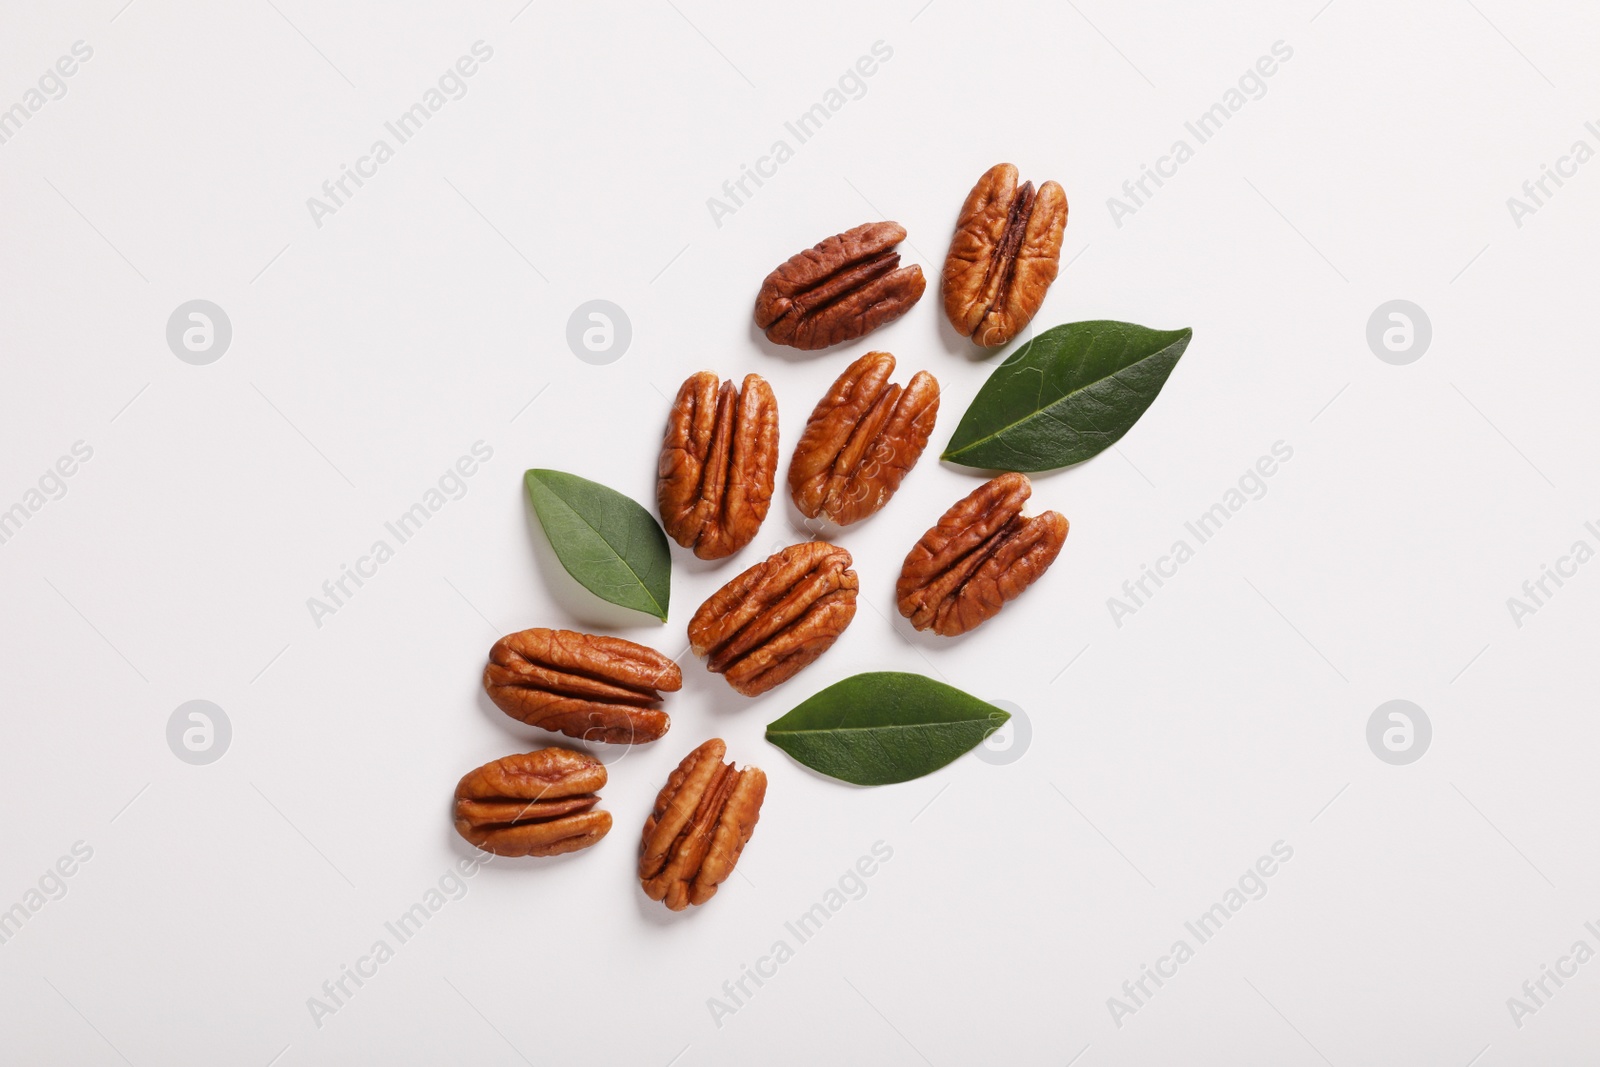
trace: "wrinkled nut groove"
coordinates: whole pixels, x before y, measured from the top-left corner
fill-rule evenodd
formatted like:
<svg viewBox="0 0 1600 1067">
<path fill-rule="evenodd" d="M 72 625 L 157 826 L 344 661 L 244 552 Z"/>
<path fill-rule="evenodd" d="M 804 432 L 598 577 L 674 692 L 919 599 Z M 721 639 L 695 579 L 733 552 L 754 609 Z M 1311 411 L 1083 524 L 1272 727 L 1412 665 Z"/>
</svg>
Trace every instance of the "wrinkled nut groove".
<svg viewBox="0 0 1600 1067">
<path fill-rule="evenodd" d="M 918 372 L 905 387 L 888 384 L 896 362 L 888 352 L 869 352 L 847 368 L 813 410 L 791 461 L 788 476 L 792 498 L 801 514 L 844 526 L 864 519 L 884 506 L 924 450 L 938 414 L 939 385 L 928 371 Z"/>
<path fill-rule="evenodd" d="M 666 533 L 701 559 L 720 559 L 745 547 L 754 537 L 768 511 L 774 489 L 778 444 L 778 413 L 772 390 L 766 381 L 755 374 L 745 376 L 741 390 L 731 380 L 720 383 L 713 372 L 698 372 L 683 383 L 673 404 L 658 464 L 658 507 Z"/>
<path fill-rule="evenodd" d="M 482 682 L 492 701 L 506 714 L 530 725 L 592 741 L 626 744 L 654 741 L 667 732 L 671 718 L 658 707 L 663 693 L 680 690 L 683 681 L 679 667 L 660 652 L 624 639 L 536 627 L 505 636 L 492 647 Z"/>
<path fill-rule="evenodd" d="M 907 555 L 896 589 L 899 611 L 919 631 L 931 629 L 946 637 L 965 633 L 992 617 L 1042 575 L 1059 554 L 1068 532 L 1068 520 L 1052 510 L 1031 518 L 1021 517 L 1021 510 L 1032 490 L 1028 479 L 1022 474 L 1008 473 L 991 480 L 951 507 Z"/>
<path fill-rule="evenodd" d="M 755 302 L 755 321 L 771 342 L 811 351 L 855 339 L 903 315 L 924 294 L 925 280 L 920 265 L 899 267 L 900 256 L 893 248 L 907 236 L 903 227 L 891 221 L 865 224 L 827 239 L 785 261 L 767 276 Z"/>
<path fill-rule="evenodd" d="M 740 574 L 712 596 L 698 609 L 687 627 L 693 653 L 707 658 L 707 669 L 722 674 L 735 690 L 749 697 L 764 693 L 792 677 L 828 649 L 855 616 L 858 580 L 848 551 L 818 540 L 788 547 Z"/>
<path fill-rule="evenodd" d="M 455 827 L 462 837 L 481 850 L 500 856 L 552 856 L 584 849 L 599 841 L 612 827 L 611 813 L 596 809 L 598 791 L 607 781 L 607 769 L 592 756 L 565 748 L 551 747 L 492 761 L 462 777 L 455 791 Z"/>
<path fill-rule="evenodd" d="M 678 765 L 659 794 L 642 833 L 638 874 L 645 894 L 676 912 L 708 901 L 733 870 L 758 821 L 767 783 L 765 773 L 755 766 L 736 771 L 732 763 L 724 763 L 725 742 L 714 738 L 699 746 Z"/>
<path fill-rule="evenodd" d="M 1049 180 L 1036 191 L 1030 181 L 1018 187 L 1018 169 L 1007 162 L 994 166 L 981 177 L 965 200 L 942 272 L 942 289 L 945 312 L 954 328 L 981 346 L 1001 346 L 1020 333 L 1038 310 L 1057 274 L 1068 205 L 1062 186 Z"/>
</svg>

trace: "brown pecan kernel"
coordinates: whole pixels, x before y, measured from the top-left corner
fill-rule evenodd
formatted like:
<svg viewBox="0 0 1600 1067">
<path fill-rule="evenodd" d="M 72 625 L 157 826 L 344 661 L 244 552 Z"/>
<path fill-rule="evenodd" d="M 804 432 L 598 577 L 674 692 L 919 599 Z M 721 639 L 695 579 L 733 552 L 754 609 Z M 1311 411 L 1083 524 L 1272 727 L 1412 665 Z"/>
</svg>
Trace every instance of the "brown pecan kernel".
<svg viewBox="0 0 1600 1067">
<path fill-rule="evenodd" d="M 872 330 L 901 316 L 924 294 L 925 281 L 920 265 L 901 267 L 894 247 L 907 236 L 900 224 L 887 222 L 868 223 L 827 239 L 785 261 L 766 277 L 755 304 L 755 321 L 771 342 L 806 350 L 819 349 L 861 337 Z"/>
<path fill-rule="evenodd" d="M 823 542 L 808 542 L 788 547 L 737 576 L 704 603 L 689 622 L 688 633 L 694 654 L 706 657 L 709 670 L 723 675 L 735 690 L 747 696 L 760 695 L 787 680 L 825 652 L 848 625 L 855 614 L 858 583 L 848 551 Z"/>
<path fill-rule="evenodd" d="M 757 823 L 766 788 L 766 774 L 756 767 L 735 770 L 733 763 L 723 763 L 726 747 L 721 739 L 713 738 L 695 749 L 680 763 L 660 792 L 642 833 L 638 872 L 645 894 L 676 912 L 708 901 L 732 872 Z"/>
<path fill-rule="evenodd" d="M 1039 578 L 1060 552 L 1069 529 L 1067 519 L 1052 510 L 1031 518 L 1021 517 L 1021 510 L 1032 490 L 1028 479 L 1022 474 L 1008 473 L 992 479 L 952 506 L 907 555 L 896 589 L 899 610 L 917 630 L 931 630 L 948 637 L 967 632 L 998 613 L 1002 607 Z"/>
<path fill-rule="evenodd" d="M 812 412 L 789 466 L 790 492 L 799 511 L 809 518 L 822 518 L 842 526 L 862 520 L 883 507 L 924 450 L 936 420 L 940 391 L 936 379 L 926 371 L 917 373 L 906 387 L 887 384 L 896 359 L 887 352 L 869 352 L 847 368 Z"/>
<path fill-rule="evenodd" d="M 606 784 L 607 770 L 595 757 L 565 748 L 551 747 L 492 761 L 462 777 L 455 791 L 455 826 L 460 835 L 479 849 L 501 856 L 551 856 L 583 849 L 599 841 L 612 827 L 611 813 L 596 809 L 598 790 Z"/>
<path fill-rule="evenodd" d="M 482 682 L 492 701 L 505 713 L 530 725 L 588 740 L 627 744 L 653 741 L 667 733 L 671 718 L 656 706 L 661 702 L 661 691 L 671 692 L 682 688 L 681 669 L 660 652 L 624 639 L 536 627 L 506 636 L 493 646 Z"/>
<path fill-rule="evenodd" d="M 683 383 L 673 404 L 658 464 L 658 506 L 666 533 L 701 559 L 719 559 L 737 552 L 752 540 L 768 511 L 774 487 L 778 444 L 777 406 L 770 385 L 758 375 L 747 375 L 740 390 L 731 380 L 720 383 L 713 372 L 698 372 Z"/>
<path fill-rule="evenodd" d="M 982 176 L 964 201 L 942 274 L 944 310 L 955 329 L 981 346 L 1002 346 L 1022 330 L 1038 310 L 1057 273 L 1068 206 L 1060 184 L 1048 180 L 1035 192 L 1031 181 L 1017 187 L 1018 169 L 1007 162 L 994 166 Z"/>
</svg>

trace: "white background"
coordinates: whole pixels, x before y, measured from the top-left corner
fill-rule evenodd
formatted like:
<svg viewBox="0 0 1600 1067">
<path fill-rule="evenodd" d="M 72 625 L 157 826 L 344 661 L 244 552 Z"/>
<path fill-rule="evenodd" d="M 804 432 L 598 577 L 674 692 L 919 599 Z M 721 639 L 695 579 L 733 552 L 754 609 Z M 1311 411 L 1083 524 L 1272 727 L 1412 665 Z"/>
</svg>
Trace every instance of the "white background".
<svg viewBox="0 0 1600 1067">
<path fill-rule="evenodd" d="M 1592 9 L 1473 0 L 1117 4 L 834 3 L 761 9 L 733 2 L 356 4 L 11 1 L 0 34 L 0 108 L 12 105 L 79 39 L 94 55 L 0 150 L 4 388 L 0 390 L 0 507 L 10 507 L 79 439 L 94 455 L 0 550 L 3 628 L 0 909 L 18 902 L 77 840 L 94 854 L 0 951 L 0 1028 L 7 1062 L 97 1064 L 577 1063 L 1567 1064 L 1592 1060 L 1600 1032 L 1600 962 L 1591 962 L 1517 1027 L 1506 1001 L 1600 922 L 1593 652 L 1600 565 L 1587 565 L 1519 628 L 1505 602 L 1600 519 L 1593 414 L 1600 377 L 1590 321 L 1600 164 L 1591 162 L 1518 228 L 1505 202 L 1600 120 Z M 648 502 L 667 395 L 692 371 L 765 375 L 779 397 L 785 463 L 809 408 L 848 361 L 871 346 L 937 375 L 945 394 L 931 449 L 883 513 L 839 535 L 862 577 L 858 618 L 831 652 L 777 692 L 747 701 L 689 656 L 665 740 L 608 758 L 613 834 L 565 859 L 492 863 L 319 1028 L 306 1004 L 469 850 L 448 821 L 454 781 L 484 761 L 555 740 L 498 713 L 478 688 L 485 652 L 500 633 L 541 624 L 621 634 L 678 655 L 694 607 L 741 568 L 808 533 L 785 502 L 737 559 L 708 566 L 678 550 L 667 625 L 599 605 L 555 567 L 520 492 L 525 467 L 570 469 Z M 1073 532 L 1047 577 L 983 629 L 956 641 L 915 634 L 894 614 L 892 586 L 907 548 L 977 478 L 935 457 L 992 366 L 945 325 L 935 293 L 871 338 L 814 356 L 770 347 L 749 322 L 760 279 L 790 253 L 852 225 L 889 216 L 910 230 L 904 253 L 936 280 L 958 205 L 979 173 L 1000 159 L 1064 186 L 1072 206 L 1061 273 L 1035 325 L 1108 317 L 1195 333 L 1165 392 L 1115 452 L 1035 480 L 1034 506 L 1066 513 Z M 1032 743 L 1008 765 L 966 757 L 924 780 L 866 791 L 817 777 L 762 741 L 764 725 L 827 683 L 878 668 L 920 671 L 1026 711 Z M 760 824 L 735 875 L 708 906 L 675 916 L 643 897 L 632 874 L 638 830 L 662 778 L 691 747 L 713 734 L 772 779 Z M 480 439 L 495 456 L 347 605 L 316 627 L 305 604 Z M 1280 440 L 1294 456 L 1138 613 L 1115 625 L 1105 603 Z M 320 229 L 305 205 L 479 39 L 494 57 Z M 1279 40 L 1294 56 L 1145 206 L 1116 225 L 1106 205 Z M 720 227 L 706 205 L 879 40 L 894 50 L 865 88 Z M 1107 1004 L 1280 839 L 1294 858 L 1135 1014 L 1115 1022 Z M 707 1005 L 879 840 L 894 858 L 720 1028 Z M 191 367 L 166 347 L 167 316 L 194 297 L 225 308 L 235 337 L 219 362 Z M 1420 762 L 1390 767 L 1367 749 L 1368 716 L 1395 697 L 1424 707 L 1435 737 Z M 617 363 L 588 366 L 564 342 L 568 315 L 594 297 L 626 309 L 634 341 Z M 1371 311 L 1398 297 L 1427 310 L 1434 342 L 1408 367 L 1381 363 L 1364 340 Z M 209 767 L 180 763 L 164 739 L 173 708 L 211 699 L 231 718 L 232 747 Z"/>
</svg>

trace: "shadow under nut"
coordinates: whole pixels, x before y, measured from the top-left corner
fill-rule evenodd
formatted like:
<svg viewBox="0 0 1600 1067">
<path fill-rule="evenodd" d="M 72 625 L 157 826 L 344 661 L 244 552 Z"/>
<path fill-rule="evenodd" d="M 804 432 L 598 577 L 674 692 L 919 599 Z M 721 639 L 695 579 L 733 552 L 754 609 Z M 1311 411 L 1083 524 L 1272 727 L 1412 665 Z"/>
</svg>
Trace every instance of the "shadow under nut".
<svg viewBox="0 0 1600 1067">
<path fill-rule="evenodd" d="M 672 407 L 658 462 L 657 492 L 658 508 L 666 534 L 702 559 L 719 559 L 733 554 L 751 542 L 768 512 L 774 489 L 778 447 L 778 415 L 776 402 L 769 384 L 756 374 L 746 375 L 740 388 L 708 371 L 694 374 L 681 385 Z"/>
<path fill-rule="evenodd" d="M 723 676 L 735 690 L 746 696 L 757 696 L 788 680 L 828 649 L 854 618 L 859 582 L 847 551 L 825 542 L 808 542 L 788 547 L 741 573 L 704 602 L 689 623 L 688 632 L 692 652 L 706 658 L 708 669 Z"/>
<path fill-rule="evenodd" d="M 536 627 L 505 636 L 492 647 L 483 678 L 484 689 L 496 706 L 512 717 L 533 726 L 586 740 L 620 744 L 644 743 L 659 739 L 670 728 L 670 717 L 659 708 L 663 692 L 678 691 L 682 685 L 681 669 L 674 662 L 655 650 L 624 639 Z"/>
<path fill-rule="evenodd" d="M 989 481 L 952 506 L 909 552 L 896 587 L 898 610 L 919 631 L 931 630 L 944 636 L 957 636 L 980 626 L 1041 577 L 1058 556 L 1068 533 L 1069 522 L 1057 512 L 1049 511 L 1028 519 L 1020 512 L 1032 489 L 1027 477 L 1018 473 L 1007 473 Z"/>
<path fill-rule="evenodd" d="M 763 771 L 752 766 L 738 771 L 731 762 L 723 763 L 727 745 L 715 737 L 693 750 L 670 775 L 646 820 L 641 838 L 638 875 L 645 894 L 676 912 L 708 901 L 732 872 L 757 823 L 768 783 Z"/>
<path fill-rule="evenodd" d="M 791 495 L 798 510 L 808 518 L 821 518 L 842 526 L 862 520 L 882 508 L 923 453 L 936 421 L 939 403 L 939 382 L 926 371 L 917 373 L 904 388 L 887 381 L 895 368 L 895 356 L 886 352 L 869 352 L 846 368 L 813 410 L 790 462 L 788 478 Z"/>
<path fill-rule="evenodd" d="M 597 809 L 598 791 L 607 782 L 606 768 L 590 755 L 555 746 L 492 761 L 463 776 L 455 791 L 454 815 L 457 832 L 475 847 L 499 856 L 551 856 L 584 849 L 602 839 L 612 826 L 611 813 Z"/>
</svg>

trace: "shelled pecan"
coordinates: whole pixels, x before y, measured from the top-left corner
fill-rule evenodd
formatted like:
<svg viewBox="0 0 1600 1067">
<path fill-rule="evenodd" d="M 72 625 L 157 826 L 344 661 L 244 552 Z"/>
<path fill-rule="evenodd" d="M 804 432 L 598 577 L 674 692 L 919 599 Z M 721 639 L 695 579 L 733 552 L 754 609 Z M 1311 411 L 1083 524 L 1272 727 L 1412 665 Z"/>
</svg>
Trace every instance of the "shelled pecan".
<svg viewBox="0 0 1600 1067">
<path fill-rule="evenodd" d="M 737 552 L 753 539 L 768 511 L 773 493 L 778 449 L 778 409 L 769 384 L 754 373 L 746 376 L 740 389 L 730 380 L 718 384 L 718 377 L 710 371 L 695 374 L 683 383 L 673 404 L 658 463 L 657 503 L 666 533 L 701 559 L 719 559 Z"/>
<path fill-rule="evenodd" d="M 596 809 L 598 790 L 606 784 L 607 768 L 592 756 L 565 748 L 551 747 L 493 760 L 462 777 L 455 791 L 455 826 L 460 835 L 479 849 L 501 856 L 551 856 L 584 849 L 602 839 L 612 826 L 611 813 Z"/>
<path fill-rule="evenodd" d="M 1014 165 L 1002 162 L 983 174 L 963 204 L 941 278 L 944 307 L 952 327 L 981 346 L 1001 346 L 1020 333 L 1038 310 L 1057 274 L 1068 205 L 1061 185 L 1047 180 L 1036 192 L 1030 181 L 1018 187 L 1018 171 Z"/>
<path fill-rule="evenodd" d="M 820 349 L 857 338 L 903 315 L 924 293 L 925 281 L 920 265 L 900 266 L 895 246 L 906 237 L 906 230 L 895 222 L 868 223 L 829 238 L 789 258 L 766 277 L 755 304 L 755 321 L 771 342 L 806 350 Z"/>
<path fill-rule="evenodd" d="M 1021 517 L 1022 506 L 1032 492 L 1028 478 L 1020 473 L 1008 473 L 992 479 L 952 506 L 909 552 L 896 587 L 899 611 L 917 630 L 932 630 L 947 637 L 965 633 L 992 617 L 1042 575 L 1061 551 L 1070 526 L 1065 518 L 1052 510 L 1031 518 Z"/>
<path fill-rule="evenodd" d="M 507 714 L 528 724 L 587 740 L 626 744 L 653 741 L 667 733 L 671 718 L 659 708 L 663 692 L 678 691 L 683 683 L 678 664 L 655 650 L 624 639 L 536 627 L 505 636 L 492 647 L 482 682 L 493 703 Z"/>
<path fill-rule="evenodd" d="M 888 383 L 896 361 L 888 352 L 869 352 L 848 366 L 812 411 L 790 464 L 788 477 L 791 495 L 799 511 L 809 518 L 821 518 L 844 526 L 868 517 L 883 507 L 924 450 L 938 414 L 939 385 L 929 372 L 919 371 L 904 388 Z"/>
<path fill-rule="evenodd" d="M 740 574 L 708 599 L 696 612 L 687 627 L 693 653 L 706 657 L 709 670 L 723 674 L 733 689 L 747 696 L 757 696 L 786 681 L 825 652 L 854 618 L 859 583 L 848 551 L 824 542 L 808 542 L 788 547 Z"/>
<path fill-rule="evenodd" d="M 757 823 L 767 784 L 765 773 L 755 766 L 736 771 L 732 762 L 723 763 L 727 745 L 715 737 L 692 751 L 670 775 L 645 823 L 641 840 L 638 873 L 644 893 L 675 911 L 707 902 L 732 872 Z"/>
</svg>

